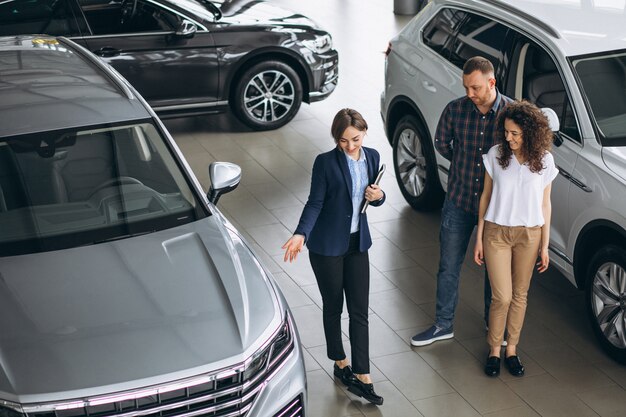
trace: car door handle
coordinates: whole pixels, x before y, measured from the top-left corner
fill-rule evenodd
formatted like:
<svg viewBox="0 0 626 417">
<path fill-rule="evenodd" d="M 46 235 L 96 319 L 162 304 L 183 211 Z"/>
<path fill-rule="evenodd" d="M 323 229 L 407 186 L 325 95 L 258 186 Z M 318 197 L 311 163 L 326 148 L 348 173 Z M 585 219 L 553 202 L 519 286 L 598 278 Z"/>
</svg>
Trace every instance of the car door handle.
<svg viewBox="0 0 626 417">
<path fill-rule="evenodd" d="M 109 47 L 104 47 L 100 49 L 93 52 L 95 53 L 95 54 L 102 57 L 113 57 L 119 55 L 120 55 L 120 50 L 115 48 Z"/>
<path fill-rule="evenodd" d="M 422 81 L 422 86 L 427 90 L 431 92 L 436 93 L 437 89 L 436 89 L 435 85 L 428 81 Z"/>
<path fill-rule="evenodd" d="M 590 194 L 593 190 L 581 181 L 574 177 L 561 167 L 557 166 L 557 168 L 560 174 L 565 178 L 578 187 L 584 191 Z"/>
</svg>

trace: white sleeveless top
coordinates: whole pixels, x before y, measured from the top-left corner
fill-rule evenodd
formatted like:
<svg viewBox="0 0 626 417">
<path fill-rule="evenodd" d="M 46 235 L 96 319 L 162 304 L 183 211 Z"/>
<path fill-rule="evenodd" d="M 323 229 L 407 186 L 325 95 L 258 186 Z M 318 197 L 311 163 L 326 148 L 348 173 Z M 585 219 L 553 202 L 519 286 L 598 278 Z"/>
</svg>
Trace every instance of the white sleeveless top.
<svg viewBox="0 0 626 417">
<path fill-rule="evenodd" d="M 493 180 L 493 187 L 491 199 L 485 215 L 484 220 L 503 226 L 524 226 L 528 227 L 541 226 L 545 223 L 542 211 L 543 194 L 544 190 L 554 179 L 558 173 L 552 154 L 547 151 L 543 158 L 543 169 L 536 173 L 531 172 L 526 163 L 521 165 L 512 154 L 508 168 L 503 169 L 497 161 L 500 145 L 495 145 L 483 157 L 484 167 Z"/>
</svg>

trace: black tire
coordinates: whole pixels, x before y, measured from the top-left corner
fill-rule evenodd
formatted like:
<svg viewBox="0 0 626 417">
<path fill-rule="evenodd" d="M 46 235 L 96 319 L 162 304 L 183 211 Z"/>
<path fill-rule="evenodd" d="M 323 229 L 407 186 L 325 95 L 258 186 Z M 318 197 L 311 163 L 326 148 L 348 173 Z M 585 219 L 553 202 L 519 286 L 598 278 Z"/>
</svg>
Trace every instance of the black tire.
<svg viewBox="0 0 626 417">
<path fill-rule="evenodd" d="M 290 121 L 299 110 L 303 98 L 302 84 L 295 70 L 283 62 L 272 60 L 257 63 L 245 71 L 238 80 L 232 98 L 232 108 L 237 117 L 245 124 L 256 130 L 270 130 L 280 128 Z"/>
<path fill-rule="evenodd" d="M 622 364 L 626 364 L 626 249 L 616 245 L 606 245 L 597 250 L 591 259 L 586 278 L 586 296 L 589 318 L 594 332 L 604 350 L 614 359 Z"/>
<path fill-rule="evenodd" d="M 401 191 L 407 202 L 415 209 L 421 211 L 433 210 L 441 207 L 444 195 L 438 176 L 436 159 L 432 142 L 426 130 L 416 117 L 408 115 L 401 119 L 394 130 L 393 139 L 393 159 L 396 178 Z"/>
</svg>

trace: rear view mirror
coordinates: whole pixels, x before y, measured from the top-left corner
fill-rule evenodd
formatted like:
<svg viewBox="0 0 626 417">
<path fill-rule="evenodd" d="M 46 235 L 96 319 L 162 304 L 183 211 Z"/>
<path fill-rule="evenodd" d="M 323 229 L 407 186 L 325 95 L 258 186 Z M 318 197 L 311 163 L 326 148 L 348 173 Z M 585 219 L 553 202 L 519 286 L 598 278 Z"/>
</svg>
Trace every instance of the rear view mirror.
<svg viewBox="0 0 626 417">
<path fill-rule="evenodd" d="M 214 162 L 209 165 L 209 177 L 211 181 L 211 186 L 207 195 L 208 199 L 214 204 L 216 205 L 221 195 L 229 192 L 235 189 L 240 184 L 242 171 L 239 165 L 227 162 Z"/>
<path fill-rule="evenodd" d="M 561 145 L 563 141 L 559 132 L 560 130 L 560 123 L 558 117 L 556 113 L 553 109 L 549 108 L 541 108 L 541 110 L 548 120 L 549 126 L 552 131 L 554 135 L 553 139 L 554 143 L 557 147 Z"/>
<path fill-rule="evenodd" d="M 541 110 L 544 114 L 548 120 L 550 128 L 553 132 L 558 132 L 560 129 L 560 123 L 558 117 L 556 113 L 553 109 L 549 108 L 541 108 Z"/>
<path fill-rule="evenodd" d="M 188 20 L 183 20 L 177 29 L 175 33 L 177 37 L 191 38 L 196 34 L 197 28 L 195 24 Z"/>
</svg>

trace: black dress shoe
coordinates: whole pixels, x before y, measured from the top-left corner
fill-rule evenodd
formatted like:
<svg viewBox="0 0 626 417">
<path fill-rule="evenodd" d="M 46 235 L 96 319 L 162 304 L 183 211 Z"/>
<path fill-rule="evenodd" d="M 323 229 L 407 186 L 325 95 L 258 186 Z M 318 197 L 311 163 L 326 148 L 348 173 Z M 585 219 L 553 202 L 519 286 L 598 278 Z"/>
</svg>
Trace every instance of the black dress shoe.
<svg viewBox="0 0 626 417">
<path fill-rule="evenodd" d="M 360 397 L 362 397 L 371 403 L 378 405 L 383 405 L 383 398 L 375 393 L 372 383 L 364 383 L 355 377 L 353 382 L 348 386 L 348 391 Z"/>
<path fill-rule="evenodd" d="M 524 375 L 524 371 L 525 371 L 524 367 L 521 363 L 517 355 L 513 355 L 505 358 L 505 365 L 511 375 L 519 377 Z"/>
<path fill-rule="evenodd" d="M 489 356 L 486 363 L 484 370 L 485 374 L 491 377 L 495 377 L 499 375 L 500 373 L 500 365 L 501 361 L 499 357 L 491 356 Z"/>
<path fill-rule="evenodd" d="M 343 368 L 339 368 L 335 362 L 333 369 L 334 376 L 340 379 L 344 385 L 348 386 L 353 383 L 353 381 L 357 379 L 352 370 L 350 366 L 348 365 Z"/>
</svg>

